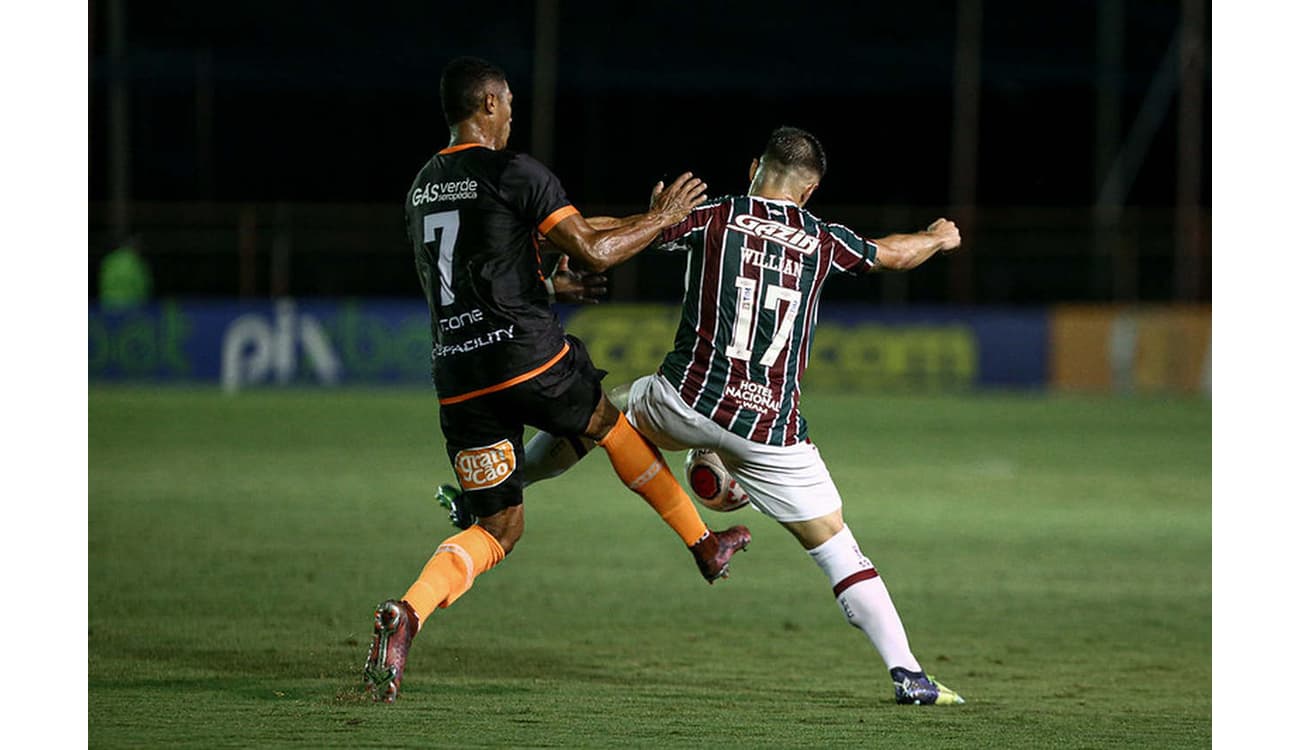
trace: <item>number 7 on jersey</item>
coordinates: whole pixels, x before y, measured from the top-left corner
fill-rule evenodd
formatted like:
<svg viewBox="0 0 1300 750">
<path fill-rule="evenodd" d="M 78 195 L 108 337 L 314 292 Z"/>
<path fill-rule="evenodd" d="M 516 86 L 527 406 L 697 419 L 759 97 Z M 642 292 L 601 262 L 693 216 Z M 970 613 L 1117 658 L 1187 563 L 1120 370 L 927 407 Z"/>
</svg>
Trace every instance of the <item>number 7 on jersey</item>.
<svg viewBox="0 0 1300 750">
<path fill-rule="evenodd" d="M 423 242 L 435 250 L 439 283 L 439 299 L 441 304 L 448 305 L 454 303 L 455 299 L 452 283 L 453 255 L 459 228 L 459 210 L 453 210 L 430 214 L 424 217 L 423 230 Z"/>
</svg>

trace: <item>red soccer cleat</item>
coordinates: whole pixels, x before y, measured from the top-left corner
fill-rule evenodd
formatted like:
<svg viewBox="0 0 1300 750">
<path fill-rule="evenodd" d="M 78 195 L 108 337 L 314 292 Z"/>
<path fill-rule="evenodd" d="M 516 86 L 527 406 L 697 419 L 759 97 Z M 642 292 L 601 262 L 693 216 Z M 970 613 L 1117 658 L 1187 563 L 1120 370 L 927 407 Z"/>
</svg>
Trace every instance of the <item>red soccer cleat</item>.
<svg viewBox="0 0 1300 750">
<path fill-rule="evenodd" d="M 376 702 L 393 703 L 399 690 L 410 645 L 418 628 L 418 618 L 411 606 L 405 601 L 387 600 L 378 606 L 375 613 L 374 638 L 369 652 L 364 671 L 367 688 Z"/>
<path fill-rule="evenodd" d="M 744 526 L 738 525 L 719 532 L 711 531 L 689 548 L 695 558 L 700 572 L 710 584 L 720 578 L 726 578 L 729 574 L 729 562 L 735 551 L 745 549 L 751 541 L 750 531 Z"/>
</svg>

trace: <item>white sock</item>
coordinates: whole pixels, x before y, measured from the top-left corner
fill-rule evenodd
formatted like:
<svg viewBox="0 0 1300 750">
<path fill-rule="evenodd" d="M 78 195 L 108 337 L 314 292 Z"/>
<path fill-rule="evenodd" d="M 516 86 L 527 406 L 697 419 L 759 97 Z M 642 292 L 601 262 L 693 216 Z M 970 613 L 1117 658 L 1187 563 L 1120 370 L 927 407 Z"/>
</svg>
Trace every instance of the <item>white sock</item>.
<svg viewBox="0 0 1300 750">
<path fill-rule="evenodd" d="M 558 476 L 573 466 L 595 446 L 595 442 L 582 437 L 570 438 L 558 437 L 545 432 L 538 431 L 525 445 L 525 457 L 523 469 L 524 486 Z"/>
<path fill-rule="evenodd" d="M 869 559 L 862 554 L 850 529 L 846 526 L 829 540 L 808 552 L 827 575 L 840 606 L 849 623 L 862 630 L 872 643 L 888 668 L 902 667 L 911 671 L 921 671 L 920 665 L 911 652 L 903 625 L 884 584 Z"/>
</svg>

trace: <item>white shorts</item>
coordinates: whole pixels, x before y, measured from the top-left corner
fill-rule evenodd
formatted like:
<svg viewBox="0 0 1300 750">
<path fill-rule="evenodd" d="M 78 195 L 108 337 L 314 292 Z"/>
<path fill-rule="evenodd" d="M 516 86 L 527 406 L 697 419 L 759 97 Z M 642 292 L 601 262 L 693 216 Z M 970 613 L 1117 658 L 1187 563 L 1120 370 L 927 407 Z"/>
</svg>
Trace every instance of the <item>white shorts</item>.
<svg viewBox="0 0 1300 750">
<path fill-rule="evenodd" d="M 717 453 L 734 478 L 749 495 L 753 506 L 778 521 L 801 521 L 822 517 L 842 507 L 841 497 L 815 445 L 808 441 L 789 446 L 775 446 L 754 442 L 729 431 L 688 406 L 665 378 L 656 374 L 637 379 L 630 387 L 626 412 L 629 419 L 638 430 L 663 450 L 678 451 L 694 448 L 707 448 Z"/>
</svg>

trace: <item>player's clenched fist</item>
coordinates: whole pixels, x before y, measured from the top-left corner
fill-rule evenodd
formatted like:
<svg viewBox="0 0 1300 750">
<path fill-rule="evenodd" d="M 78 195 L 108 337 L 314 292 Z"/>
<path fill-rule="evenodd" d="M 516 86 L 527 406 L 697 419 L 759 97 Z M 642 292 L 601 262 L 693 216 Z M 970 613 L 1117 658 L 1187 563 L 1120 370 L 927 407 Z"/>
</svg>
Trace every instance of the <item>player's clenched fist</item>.
<svg viewBox="0 0 1300 750">
<path fill-rule="evenodd" d="M 961 243 L 960 233 L 955 223 L 945 218 L 939 218 L 927 227 L 926 231 L 940 240 L 940 251 L 947 252 L 957 249 Z"/>
</svg>

